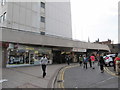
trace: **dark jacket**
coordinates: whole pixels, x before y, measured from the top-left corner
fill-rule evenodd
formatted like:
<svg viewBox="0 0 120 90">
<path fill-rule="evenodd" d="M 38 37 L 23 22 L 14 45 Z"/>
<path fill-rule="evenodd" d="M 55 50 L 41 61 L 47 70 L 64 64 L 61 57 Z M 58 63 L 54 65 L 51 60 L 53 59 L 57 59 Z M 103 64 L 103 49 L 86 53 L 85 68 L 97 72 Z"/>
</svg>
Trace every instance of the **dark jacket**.
<svg viewBox="0 0 120 90">
<path fill-rule="evenodd" d="M 99 60 L 100 65 L 105 65 L 105 62 L 102 56 L 101 56 Z"/>
</svg>

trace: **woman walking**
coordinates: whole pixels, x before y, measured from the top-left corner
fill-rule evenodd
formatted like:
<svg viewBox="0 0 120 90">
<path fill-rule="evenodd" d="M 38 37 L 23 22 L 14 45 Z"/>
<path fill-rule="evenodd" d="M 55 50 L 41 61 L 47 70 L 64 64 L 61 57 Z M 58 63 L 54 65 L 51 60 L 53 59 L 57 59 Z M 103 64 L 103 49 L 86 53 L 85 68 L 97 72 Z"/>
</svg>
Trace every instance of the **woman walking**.
<svg viewBox="0 0 120 90">
<path fill-rule="evenodd" d="M 93 53 L 90 57 L 92 64 L 93 69 L 95 69 L 94 65 L 95 61 L 95 57 Z"/>
</svg>

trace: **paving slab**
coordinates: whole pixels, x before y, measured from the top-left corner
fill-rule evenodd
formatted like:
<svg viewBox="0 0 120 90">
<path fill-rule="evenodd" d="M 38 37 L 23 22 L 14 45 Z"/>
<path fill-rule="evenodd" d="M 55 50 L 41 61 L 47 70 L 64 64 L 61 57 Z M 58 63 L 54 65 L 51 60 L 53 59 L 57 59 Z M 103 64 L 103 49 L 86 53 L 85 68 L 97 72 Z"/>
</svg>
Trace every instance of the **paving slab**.
<svg viewBox="0 0 120 90">
<path fill-rule="evenodd" d="M 48 88 L 52 87 L 53 79 L 54 79 L 56 74 L 59 70 L 61 68 L 67 65 L 68 64 L 56 64 L 54 65 L 48 65 L 47 68 L 47 74 L 45 78 L 42 78 L 42 70 L 41 66 L 34 66 L 24 67 L 4 68 L 2 71 L 2 79 L 6 79 L 9 81 L 3 82 L 2 83 L 2 88 L 46 88 L 50 87 Z"/>
</svg>

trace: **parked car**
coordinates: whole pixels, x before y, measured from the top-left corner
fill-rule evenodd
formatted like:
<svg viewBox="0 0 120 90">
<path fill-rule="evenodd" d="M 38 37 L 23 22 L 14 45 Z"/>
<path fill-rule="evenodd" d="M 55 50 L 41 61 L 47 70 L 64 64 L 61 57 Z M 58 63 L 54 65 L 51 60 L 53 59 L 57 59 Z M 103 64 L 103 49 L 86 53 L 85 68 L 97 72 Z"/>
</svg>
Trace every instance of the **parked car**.
<svg viewBox="0 0 120 90">
<path fill-rule="evenodd" d="M 114 60 L 113 59 L 115 56 L 115 54 L 110 54 L 108 55 L 107 55 L 103 57 L 105 61 L 105 65 L 107 66 L 111 66 L 110 67 L 114 65 Z"/>
</svg>

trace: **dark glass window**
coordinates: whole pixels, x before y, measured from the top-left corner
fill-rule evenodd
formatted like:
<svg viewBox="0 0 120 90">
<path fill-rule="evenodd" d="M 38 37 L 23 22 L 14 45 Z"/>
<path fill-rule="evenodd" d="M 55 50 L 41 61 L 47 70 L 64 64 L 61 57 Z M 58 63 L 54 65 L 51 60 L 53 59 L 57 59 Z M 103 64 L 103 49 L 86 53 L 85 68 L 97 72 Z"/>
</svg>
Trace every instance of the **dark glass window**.
<svg viewBox="0 0 120 90">
<path fill-rule="evenodd" d="M 0 16 L 0 24 L 2 21 L 2 16 Z"/>
<path fill-rule="evenodd" d="M 0 23 L 3 23 L 3 20 L 4 16 L 2 16 L 4 15 L 0 16 Z"/>
<path fill-rule="evenodd" d="M 7 15 L 6 11 L 4 14 L 0 16 L 0 23 L 1 23 L 6 20 L 6 13 Z"/>
<path fill-rule="evenodd" d="M 43 2 L 41 2 L 41 7 L 44 8 L 45 8 L 45 3 Z"/>
<path fill-rule="evenodd" d="M 6 0 L 1 0 L 1 5 L 4 6 L 6 2 Z"/>
<path fill-rule="evenodd" d="M 3 21 L 7 20 L 6 19 L 6 11 L 3 15 Z"/>
<path fill-rule="evenodd" d="M 41 22 L 44 22 L 45 24 L 45 17 L 41 16 Z"/>
</svg>

